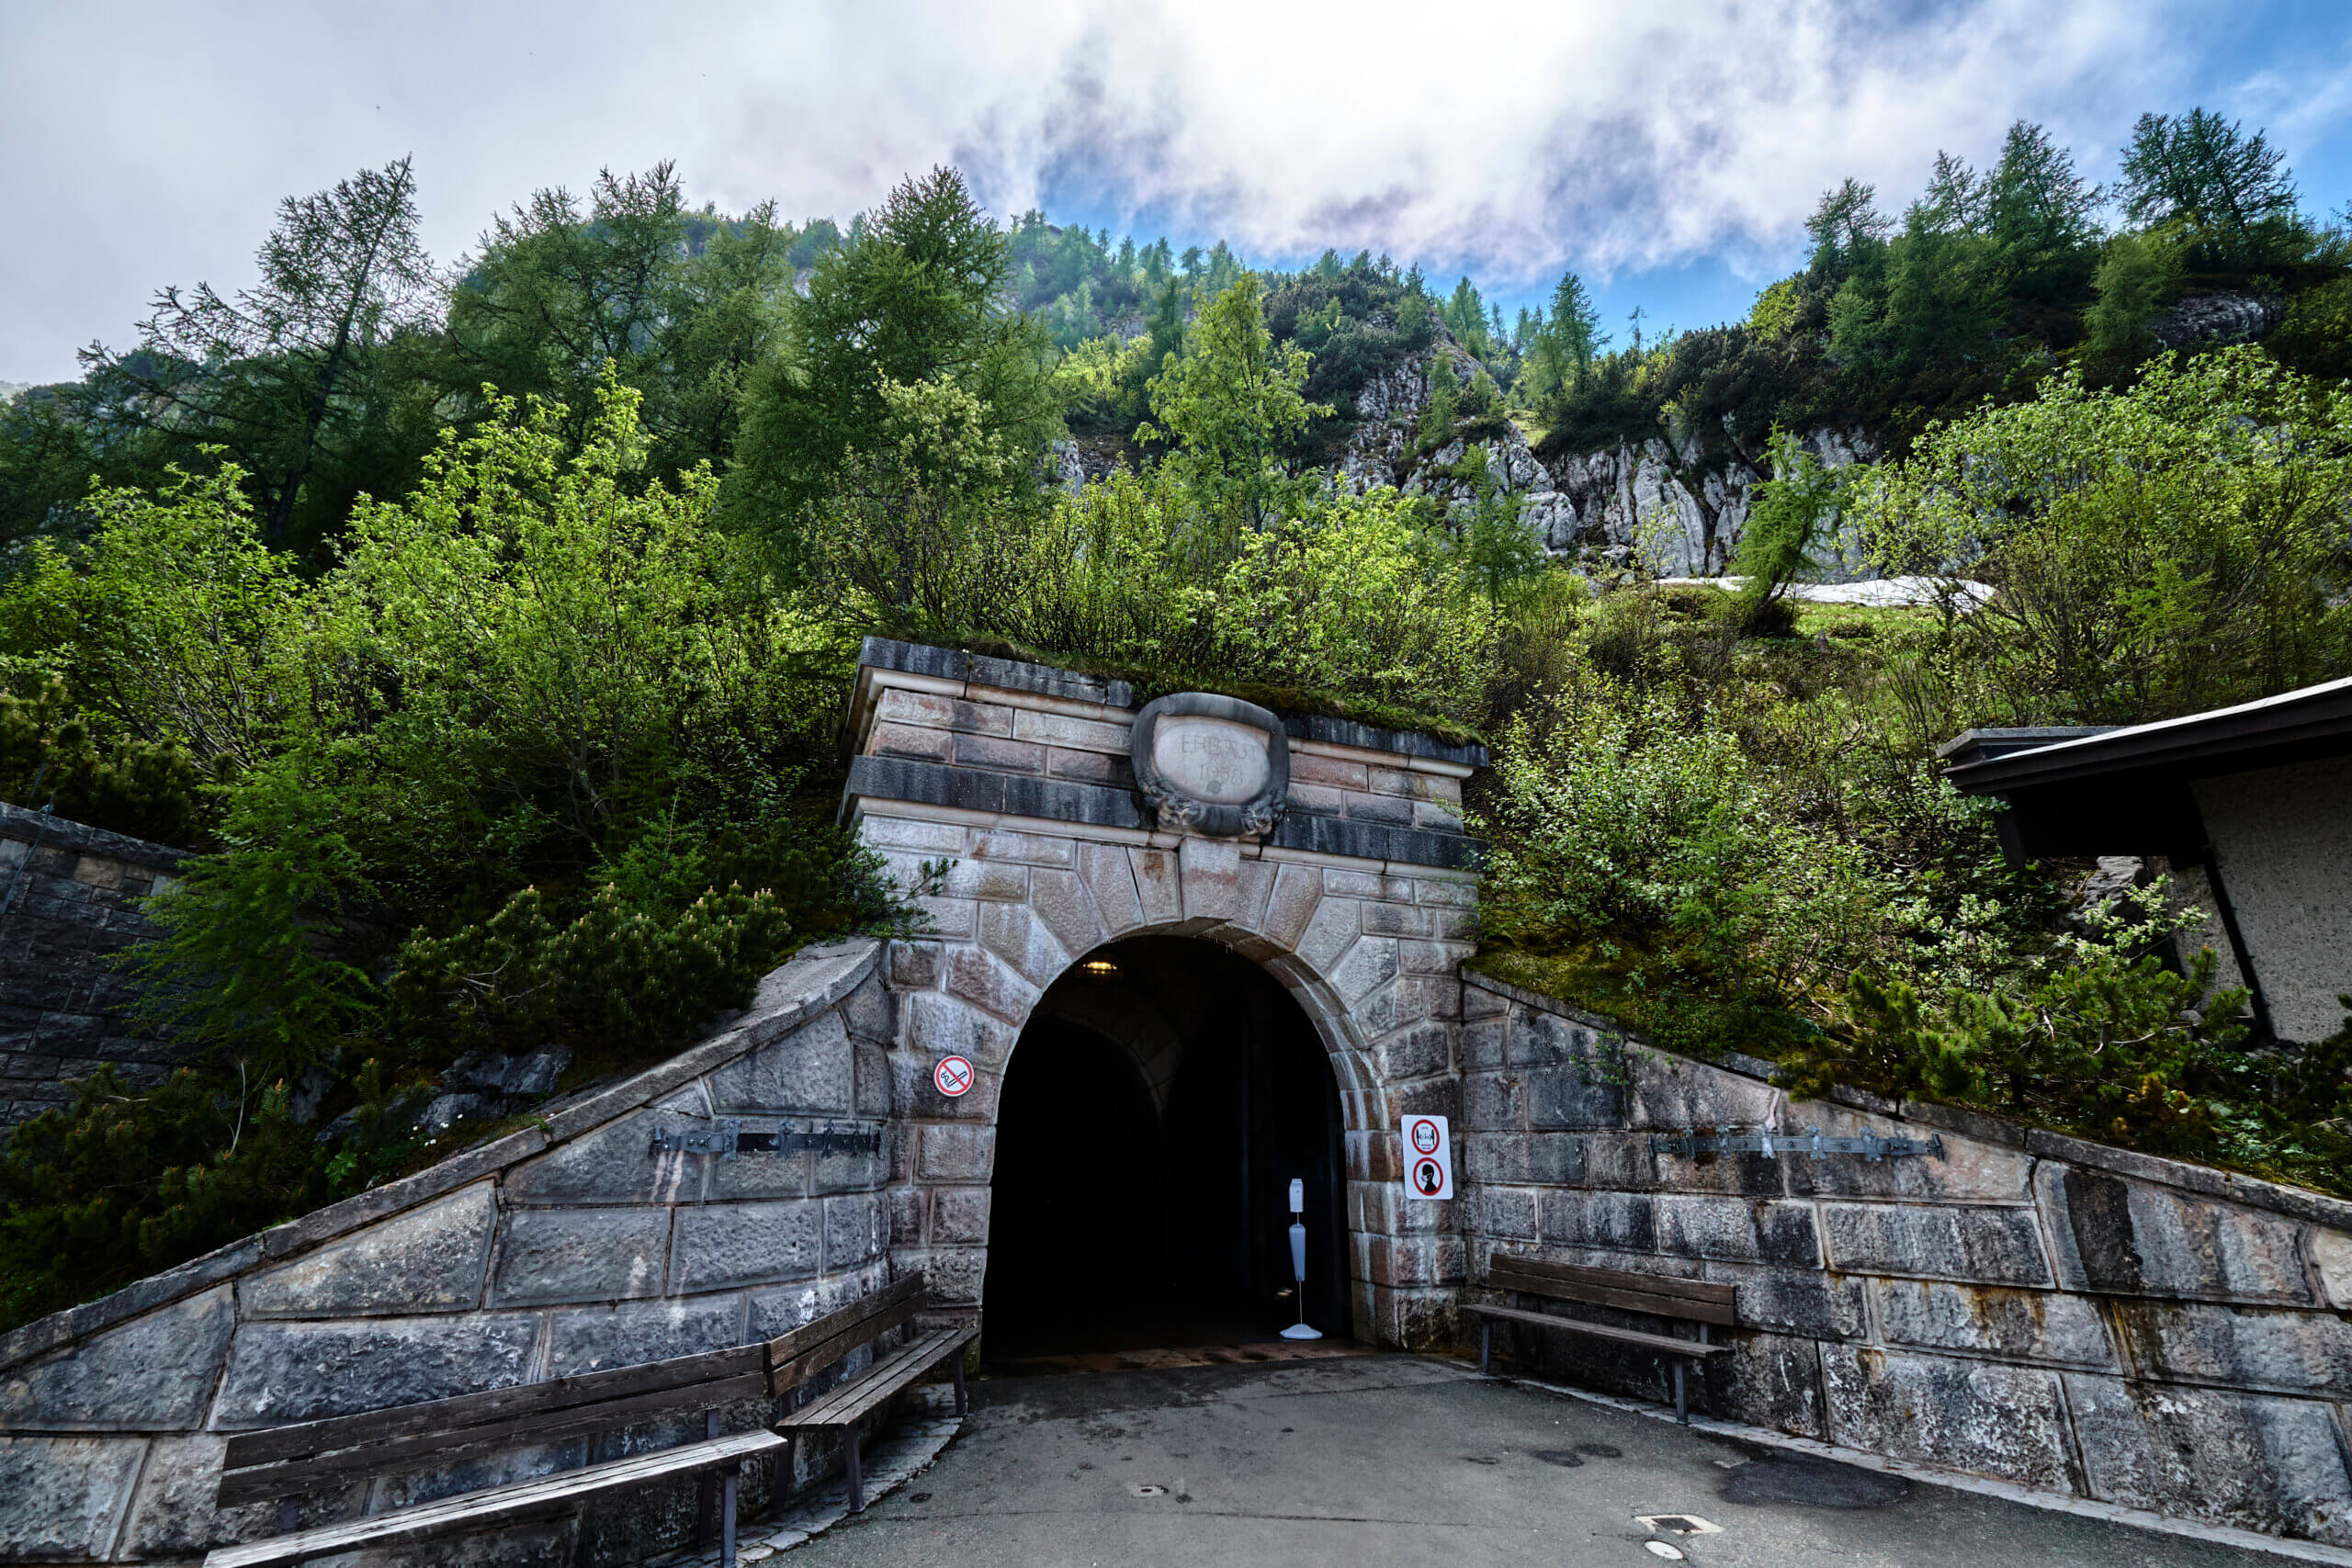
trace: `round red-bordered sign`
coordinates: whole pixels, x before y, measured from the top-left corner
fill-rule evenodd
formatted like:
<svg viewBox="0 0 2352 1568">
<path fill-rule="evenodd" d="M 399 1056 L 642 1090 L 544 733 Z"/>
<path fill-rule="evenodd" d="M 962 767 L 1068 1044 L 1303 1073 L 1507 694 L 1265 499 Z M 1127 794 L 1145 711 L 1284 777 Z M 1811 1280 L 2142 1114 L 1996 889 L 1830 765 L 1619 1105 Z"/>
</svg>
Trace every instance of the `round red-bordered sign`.
<svg viewBox="0 0 2352 1568">
<path fill-rule="evenodd" d="M 1441 1135 L 1435 1122 L 1425 1117 L 1411 1122 L 1409 1136 L 1412 1145 L 1419 1154 L 1425 1156 L 1433 1155 L 1440 1146 Z"/>
<path fill-rule="evenodd" d="M 1412 1179 L 1415 1190 L 1425 1198 L 1436 1198 L 1443 1192 L 1446 1186 L 1445 1172 L 1435 1159 L 1424 1157 L 1416 1161 L 1413 1168 Z"/>
<path fill-rule="evenodd" d="M 972 1088 L 976 1076 L 973 1065 L 964 1056 L 952 1055 L 943 1058 L 935 1065 L 933 1076 L 935 1088 L 945 1098 L 959 1098 Z"/>
</svg>

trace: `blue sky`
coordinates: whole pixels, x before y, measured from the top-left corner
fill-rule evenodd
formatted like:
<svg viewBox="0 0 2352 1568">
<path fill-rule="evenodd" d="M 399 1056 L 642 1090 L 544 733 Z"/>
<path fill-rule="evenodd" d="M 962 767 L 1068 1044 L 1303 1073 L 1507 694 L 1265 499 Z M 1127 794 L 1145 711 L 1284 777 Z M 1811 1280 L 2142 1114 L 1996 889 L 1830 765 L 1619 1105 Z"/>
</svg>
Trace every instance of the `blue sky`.
<svg viewBox="0 0 2352 1568">
<path fill-rule="evenodd" d="M 2208 106 L 2265 127 L 2290 155 L 2312 211 L 2333 214 L 2352 198 L 2352 0 L 1548 0 L 1522 3 L 1285 5 L 1259 0 L 883 0 L 824 4 L 717 0 L 675 11 L 621 0 L 420 0 L 400 6 L 251 0 L 192 8 L 141 0 L 23 1 L 0 8 L 0 198 L 12 224 L 0 254 L 0 381 L 60 379 L 92 337 L 123 344 L 158 286 L 243 283 L 279 197 L 413 153 L 433 254 L 455 263 L 501 209 L 545 185 L 583 188 L 598 171 L 677 159 L 690 192 L 731 211 L 773 196 L 787 214 L 849 216 L 909 171 L 954 162 L 1000 214 L 1039 205 L 1058 220 L 1188 243 L 1227 237 L 1250 259 L 1291 265 L 1331 246 L 1387 252 L 1445 282 L 1466 271 L 1509 309 L 1544 298 L 1565 266 L 1587 276 L 1615 334 L 1637 303 L 1657 329 L 1733 319 L 1801 254 L 1803 220 L 1822 190 L 1849 174 L 1875 183 L 1891 209 L 1915 196 L 1939 147 L 1984 164 L 2016 118 L 2043 122 L 2104 179 L 2138 112 Z"/>
</svg>

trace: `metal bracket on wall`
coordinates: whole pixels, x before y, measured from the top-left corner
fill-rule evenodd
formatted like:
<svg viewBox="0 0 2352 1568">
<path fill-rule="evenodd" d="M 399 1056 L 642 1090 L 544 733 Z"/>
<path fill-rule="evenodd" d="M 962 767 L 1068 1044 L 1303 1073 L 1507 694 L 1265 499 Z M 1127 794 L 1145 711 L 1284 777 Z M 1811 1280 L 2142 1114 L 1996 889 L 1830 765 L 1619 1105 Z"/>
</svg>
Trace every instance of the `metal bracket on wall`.
<svg viewBox="0 0 2352 1568">
<path fill-rule="evenodd" d="M 1725 1125 L 1710 1134 L 1688 1131 L 1677 1134 L 1653 1135 L 1648 1143 L 1652 1154 L 1674 1154 L 1688 1158 L 1708 1154 L 1758 1153 L 1767 1158 L 1800 1155 L 1816 1158 L 1828 1155 L 1858 1154 L 1873 1162 L 1891 1156 L 1913 1156 L 1946 1157 L 1939 1134 L 1922 1140 L 1902 1137 L 1881 1138 L 1867 1132 L 1858 1137 L 1825 1137 L 1815 1128 L 1794 1134 L 1762 1131 L 1736 1135 Z"/>
<path fill-rule="evenodd" d="M 741 1118 L 720 1118 L 709 1122 L 707 1131 L 657 1128 L 651 1135 L 652 1153 L 681 1152 L 712 1154 L 727 1159 L 741 1154 L 789 1155 L 806 1150 L 824 1154 L 877 1154 L 882 1146 L 882 1128 L 879 1122 L 838 1122 L 831 1120 L 801 1125 L 786 1121 L 767 1128 L 744 1131 Z"/>
</svg>

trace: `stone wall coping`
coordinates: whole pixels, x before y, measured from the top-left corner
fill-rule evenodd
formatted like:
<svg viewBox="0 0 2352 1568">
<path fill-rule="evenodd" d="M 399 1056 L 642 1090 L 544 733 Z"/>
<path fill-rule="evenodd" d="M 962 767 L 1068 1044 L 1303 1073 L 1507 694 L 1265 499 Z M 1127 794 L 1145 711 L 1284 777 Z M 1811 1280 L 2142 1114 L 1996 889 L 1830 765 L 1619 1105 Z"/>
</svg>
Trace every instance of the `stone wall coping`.
<svg viewBox="0 0 2352 1568">
<path fill-rule="evenodd" d="M 562 1103 L 538 1123 L 452 1156 L 417 1173 L 360 1193 L 141 1280 L 96 1301 L 70 1307 L 0 1336 L 0 1371 L 103 1329 L 202 1291 L 259 1265 L 298 1256 L 392 1214 L 420 1206 L 459 1188 L 493 1177 L 558 1142 L 654 1103 L 727 1061 L 773 1041 L 841 1001 L 877 969 L 886 944 L 878 938 L 860 937 L 803 949 L 761 980 L 751 1008 L 729 1021 L 723 1031 L 631 1077 Z"/>
<path fill-rule="evenodd" d="M 1833 1103 L 2153 1184 L 2352 1233 L 2352 1201 L 2222 1169 L 2120 1148 L 2045 1129 L 2029 1126 L 1967 1108 L 1907 1099 L 1898 1102 L 1878 1095 L 1840 1086 L 1826 1096 Z M 1489 994 L 1613 1034 L 1645 1050 L 1770 1084 L 1776 1070 L 1774 1064 L 1732 1052 L 1717 1062 L 1690 1055 L 1645 1042 L 1615 1021 L 1493 976 L 1464 969 L 1463 982 Z"/>
<path fill-rule="evenodd" d="M 1073 671 L 869 636 L 861 646 L 860 665 L 923 678 L 1130 710 L 1139 707 L 1133 686 L 1125 681 L 1089 676 Z M 1487 748 L 1481 744 L 1454 744 L 1419 731 L 1391 729 L 1328 716 L 1282 712 L 1279 718 L 1292 739 L 1442 764 L 1431 772 L 1468 771 L 1488 762 Z"/>
<path fill-rule="evenodd" d="M 184 862 L 194 857 L 193 852 L 164 845 L 104 829 L 9 803 L 0 802 L 0 839 L 30 843 L 38 838 L 44 847 L 65 848 L 85 854 L 169 872 L 177 869 Z"/>
</svg>

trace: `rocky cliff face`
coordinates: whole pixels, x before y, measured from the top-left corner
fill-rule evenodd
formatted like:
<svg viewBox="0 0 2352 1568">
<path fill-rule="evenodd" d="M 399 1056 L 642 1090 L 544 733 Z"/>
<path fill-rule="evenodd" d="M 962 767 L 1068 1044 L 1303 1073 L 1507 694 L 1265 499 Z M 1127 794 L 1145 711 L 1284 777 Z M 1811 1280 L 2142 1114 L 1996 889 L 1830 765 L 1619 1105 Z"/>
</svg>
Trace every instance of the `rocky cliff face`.
<svg viewBox="0 0 2352 1568">
<path fill-rule="evenodd" d="M 1522 514 L 1553 555 L 1601 566 L 1637 566 L 1661 576 L 1719 576 L 1736 555 L 1755 488 L 1765 473 L 1744 462 L 1708 467 L 1695 440 L 1671 441 L 1664 435 L 1543 462 L 1516 426 L 1507 426 L 1500 436 L 1485 442 L 1489 471 L 1505 491 L 1521 497 Z M 1414 433 L 1430 395 L 1430 365 L 1436 353 L 1453 354 L 1458 380 L 1466 384 L 1476 365 L 1467 354 L 1446 344 L 1377 378 L 1358 396 L 1358 424 L 1335 479 L 1356 494 L 1380 484 L 1466 502 L 1469 487 L 1444 471 L 1458 464 L 1466 444 L 1460 439 L 1427 455 L 1418 453 Z M 1807 435 L 1805 447 L 1831 468 L 1874 460 L 1878 450 L 1860 432 L 1824 430 Z M 1840 579 L 1869 575 L 1850 547 L 1828 575 Z"/>
</svg>

